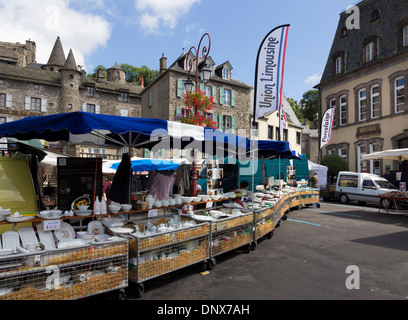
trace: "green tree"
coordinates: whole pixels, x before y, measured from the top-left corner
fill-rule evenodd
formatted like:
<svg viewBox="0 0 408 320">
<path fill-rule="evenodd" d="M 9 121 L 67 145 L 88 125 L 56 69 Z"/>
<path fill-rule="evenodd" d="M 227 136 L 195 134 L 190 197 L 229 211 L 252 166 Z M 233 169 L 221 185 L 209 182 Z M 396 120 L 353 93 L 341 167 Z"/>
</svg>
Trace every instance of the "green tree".
<svg viewBox="0 0 408 320">
<path fill-rule="evenodd" d="M 330 154 L 323 156 L 321 159 L 320 164 L 328 167 L 328 171 L 327 174 L 331 182 L 331 183 L 335 182 L 335 179 L 340 171 L 347 171 L 348 169 L 348 164 L 345 159 L 336 154 Z"/>
<path fill-rule="evenodd" d="M 316 114 L 318 113 L 318 90 L 309 90 L 303 94 L 300 104 L 302 112 L 304 118 L 309 120 L 309 125 L 310 123 L 311 128 L 313 128 L 313 122 L 316 118 Z"/>
<path fill-rule="evenodd" d="M 290 98 L 287 98 L 287 100 L 291 106 L 292 108 L 292 109 L 299 120 L 301 122 L 305 121 L 304 120 L 304 117 L 303 112 L 301 108 L 294 99 Z"/>
<path fill-rule="evenodd" d="M 153 70 L 144 65 L 140 67 L 136 67 L 132 65 L 126 64 L 121 64 L 120 67 L 125 71 L 126 75 L 126 80 L 129 82 L 135 83 L 139 83 L 139 80 L 142 76 L 144 80 L 144 85 L 145 87 L 152 83 L 159 75 L 159 71 L 157 70 Z"/>
<path fill-rule="evenodd" d="M 124 63 L 119 66 L 125 71 L 126 77 L 126 81 L 133 83 L 139 83 L 139 80 L 142 76 L 144 80 L 144 85 L 145 87 L 152 83 L 159 75 L 159 70 L 153 70 L 144 65 L 140 67 L 136 67 L 126 63 Z M 105 71 L 105 79 L 106 77 L 106 67 L 102 65 L 98 65 L 94 70 L 94 73 L 88 74 L 87 76 L 92 78 L 96 78 L 96 73 L 99 68 L 103 68 Z"/>
</svg>

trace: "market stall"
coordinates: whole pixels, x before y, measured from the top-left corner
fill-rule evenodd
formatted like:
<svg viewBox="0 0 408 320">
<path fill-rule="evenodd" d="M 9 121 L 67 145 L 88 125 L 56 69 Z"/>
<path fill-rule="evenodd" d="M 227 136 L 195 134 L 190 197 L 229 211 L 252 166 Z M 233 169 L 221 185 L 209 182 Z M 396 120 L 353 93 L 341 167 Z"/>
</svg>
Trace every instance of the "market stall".
<svg viewBox="0 0 408 320">
<path fill-rule="evenodd" d="M 216 262 L 215 257 L 228 251 L 242 247 L 249 249 L 256 247 L 256 239 L 271 234 L 291 207 L 295 207 L 302 203 L 310 203 L 316 199 L 314 190 L 278 185 L 272 188 L 249 191 L 238 190 L 226 193 L 219 187 L 216 193 L 188 196 L 184 193 L 172 194 L 169 188 L 162 198 L 154 197 L 147 188 L 140 196 L 137 209 L 128 201 L 105 207 L 105 210 L 95 210 L 98 194 L 91 194 L 87 200 L 85 207 L 81 207 L 81 199 L 73 199 L 71 210 L 44 212 L 37 212 L 36 217 L 24 214 L 14 216 L 10 211 L 3 214 L 11 218 L 4 224 L 18 225 L 20 219 L 29 219 L 38 243 L 47 244 L 46 252 L 35 255 L 40 262 L 30 267 L 39 269 L 38 273 L 30 273 L 36 277 L 49 267 L 40 260 L 49 261 L 48 256 L 70 249 L 74 257 L 72 261 L 63 264 L 64 273 L 70 273 L 74 281 L 71 285 L 81 284 L 81 279 L 91 282 L 92 278 L 85 275 L 81 278 L 72 272 L 72 268 L 83 271 L 88 267 L 88 274 L 103 275 L 99 271 L 110 272 L 108 267 L 93 268 L 99 260 L 105 265 L 115 264 L 114 270 L 123 274 L 119 285 L 126 287 L 128 280 L 137 283 L 139 292 L 143 294 L 145 281 L 193 264 L 213 268 Z M 223 133 L 217 130 L 164 121 L 157 119 L 143 119 L 89 114 L 82 112 L 69 114 L 37 117 L 28 120 L 24 119 L 0 125 L 0 136 L 13 136 L 20 139 L 41 138 L 51 141 L 61 140 L 75 142 L 92 141 L 98 145 L 113 144 L 129 147 L 129 154 L 118 166 L 117 171 L 132 172 L 131 148 L 174 147 L 196 149 L 206 146 L 221 158 L 230 153 L 247 155 L 257 150 L 264 156 L 297 156 L 291 151 L 287 142 L 267 142 L 258 144 L 245 138 Z M 123 246 L 123 255 L 113 255 L 121 261 L 116 263 L 110 255 L 93 256 L 96 246 L 115 247 L 119 241 Z M 19 243 L 12 253 L 0 259 L 0 264 L 21 254 L 32 255 L 28 252 L 17 253 L 17 250 L 27 250 L 27 243 Z M 69 226 L 70 219 L 91 219 L 82 230 L 73 232 Z M 15 294 L 27 286 L 27 278 L 20 279 L 21 288 L 13 288 L 6 293 Z M 95 294 L 119 288 L 113 284 L 108 287 L 86 293 Z M 80 295 L 55 295 L 50 298 L 81 298 L 83 290 Z M 18 277 L 11 274 L 11 278 L 4 278 L 4 285 L 13 282 Z M 120 192 L 128 194 L 127 200 L 131 198 L 131 187 Z M 54 239 L 62 232 L 69 239 Z M 87 258 L 75 258 L 81 251 Z M 218 171 L 217 180 L 223 175 Z M 246 159 L 254 158 L 254 153 Z M 16 296 L 17 300 L 26 296 Z"/>
</svg>

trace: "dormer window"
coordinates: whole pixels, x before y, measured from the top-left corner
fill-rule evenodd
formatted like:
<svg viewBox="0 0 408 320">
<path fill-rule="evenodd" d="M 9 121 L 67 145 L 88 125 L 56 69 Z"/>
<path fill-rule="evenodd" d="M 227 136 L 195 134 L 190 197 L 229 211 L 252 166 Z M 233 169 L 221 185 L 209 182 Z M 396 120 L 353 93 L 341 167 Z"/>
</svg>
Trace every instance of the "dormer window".
<svg viewBox="0 0 408 320">
<path fill-rule="evenodd" d="M 362 45 L 363 49 L 362 56 L 363 63 L 367 63 L 374 60 L 378 58 L 379 52 L 379 38 L 376 36 L 371 36 L 367 38 L 366 39 Z"/>
<path fill-rule="evenodd" d="M 374 42 L 370 42 L 370 43 L 366 45 L 366 62 L 372 61 L 374 58 Z"/>
<path fill-rule="evenodd" d="M 346 72 L 345 63 L 345 52 L 343 51 L 338 51 L 340 52 L 336 52 L 332 57 L 333 61 L 333 67 L 332 71 L 334 75 L 336 75 L 341 74 Z"/>
<path fill-rule="evenodd" d="M 342 57 L 338 57 L 336 60 L 336 74 L 337 74 L 341 73 L 342 63 Z"/>
<path fill-rule="evenodd" d="M 229 76 L 230 70 L 225 68 L 223 69 L 222 70 L 222 78 L 226 80 L 229 80 L 230 78 L 230 74 Z"/>
<path fill-rule="evenodd" d="M 404 47 L 408 46 L 408 26 L 407 26 L 403 28 L 403 45 Z"/>
<path fill-rule="evenodd" d="M 90 86 L 88 87 L 87 88 L 87 95 L 88 97 L 92 97 L 94 96 L 94 92 L 95 88 Z"/>
<path fill-rule="evenodd" d="M 372 21 L 370 22 L 374 23 L 380 20 L 380 14 L 379 10 L 375 10 L 372 14 Z"/>
<path fill-rule="evenodd" d="M 346 38 L 348 34 L 348 30 L 346 27 L 342 29 L 341 34 L 341 39 L 345 38 L 345 36 Z"/>
</svg>

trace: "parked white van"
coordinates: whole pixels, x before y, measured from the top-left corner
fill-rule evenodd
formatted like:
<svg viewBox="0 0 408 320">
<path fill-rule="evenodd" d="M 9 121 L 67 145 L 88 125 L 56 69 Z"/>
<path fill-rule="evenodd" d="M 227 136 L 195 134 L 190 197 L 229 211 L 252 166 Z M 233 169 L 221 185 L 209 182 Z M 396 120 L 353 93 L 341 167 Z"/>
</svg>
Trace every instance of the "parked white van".
<svg viewBox="0 0 408 320">
<path fill-rule="evenodd" d="M 384 208 L 389 208 L 390 204 L 390 200 L 386 199 L 380 199 L 378 195 L 389 192 L 396 189 L 389 181 L 375 174 L 340 171 L 337 177 L 337 180 L 335 193 L 335 197 L 345 204 L 351 201 L 357 201 L 361 205 L 368 203 L 380 204 Z"/>
</svg>

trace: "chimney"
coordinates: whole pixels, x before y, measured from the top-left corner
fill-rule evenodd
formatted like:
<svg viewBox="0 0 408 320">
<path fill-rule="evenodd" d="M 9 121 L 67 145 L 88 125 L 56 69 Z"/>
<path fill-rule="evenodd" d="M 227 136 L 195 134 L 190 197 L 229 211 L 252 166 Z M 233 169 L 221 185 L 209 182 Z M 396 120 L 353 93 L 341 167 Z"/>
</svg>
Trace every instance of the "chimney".
<svg viewBox="0 0 408 320">
<path fill-rule="evenodd" d="M 160 60 L 160 75 L 164 73 L 167 69 L 167 58 L 164 57 L 164 53 L 162 53 L 162 58 Z"/>
<path fill-rule="evenodd" d="M 143 77 L 139 77 L 139 85 L 142 87 L 144 87 L 144 78 Z"/>
</svg>

